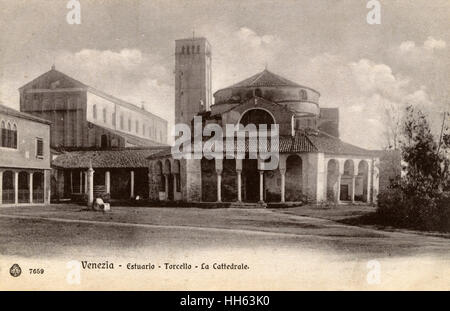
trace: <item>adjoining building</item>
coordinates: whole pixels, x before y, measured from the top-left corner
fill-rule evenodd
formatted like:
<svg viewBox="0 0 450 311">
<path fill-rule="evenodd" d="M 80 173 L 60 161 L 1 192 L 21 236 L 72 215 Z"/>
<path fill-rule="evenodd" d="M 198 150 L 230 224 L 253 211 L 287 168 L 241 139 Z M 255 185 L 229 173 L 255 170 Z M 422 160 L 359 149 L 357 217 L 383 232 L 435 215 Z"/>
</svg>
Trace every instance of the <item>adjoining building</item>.
<svg viewBox="0 0 450 311">
<path fill-rule="evenodd" d="M 26 84 L 19 89 L 20 95 L 20 110 L 52 122 L 51 131 L 51 148 L 56 149 L 69 150 L 83 148 L 94 148 L 154 146 L 167 145 L 167 121 L 144 109 L 105 93 L 74 79 L 52 67 L 52 69 Z"/>
<path fill-rule="evenodd" d="M 55 186 L 54 192 L 59 194 L 63 197 L 75 200 L 79 200 L 85 196 L 89 191 L 89 179 L 91 173 L 93 181 L 92 189 L 94 197 L 100 197 L 104 194 L 109 194 L 112 200 L 124 200 L 138 197 L 142 199 L 148 197 L 148 192 L 149 186 L 148 181 L 151 177 L 148 172 L 147 157 L 161 150 L 159 147 L 136 147 L 111 150 L 86 150 L 67 152 L 58 156 L 53 160 L 52 165 L 57 171 L 57 182 Z"/>
<path fill-rule="evenodd" d="M 1 129 L 0 150 L 0 206 L 28 205 L 49 203 L 50 199 L 50 125 L 49 121 L 24 113 L 18 111 L 0 104 L 0 125 Z"/>
<path fill-rule="evenodd" d="M 319 103 L 320 93 L 312 88 L 298 84 L 271 72 L 267 69 L 229 87 L 214 92 L 214 104 L 209 107 L 207 103 L 212 103 L 210 88 L 211 66 L 210 46 L 205 38 L 194 38 L 176 41 L 175 53 L 176 63 L 175 73 L 176 121 L 192 125 L 192 117 L 196 115 L 203 117 L 203 126 L 212 122 L 222 127 L 224 134 L 226 124 L 239 125 L 279 124 L 279 159 L 278 168 L 271 170 L 263 170 L 262 159 L 249 159 L 248 152 L 257 141 L 245 139 L 246 159 L 240 159 L 190 159 L 174 159 L 169 148 L 149 156 L 150 187 L 149 192 L 150 199 L 159 200 L 207 201 L 228 202 L 294 202 L 307 200 L 314 202 L 330 201 L 337 202 L 347 201 L 376 202 L 379 182 L 379 157 L 374 152 L 346 143 L 339 139 L 339 114 L 337 108 L 320 108 Z M 230 152 L 237 152 L 235 145 Z"/>
<path fill-rule="evenodd" d="M 53 163 L 52 178 L 52 199 L 56 200 L 83 197 L 83 194 L 88 193 L 88 168 L 92 168 L 95 176 L 93 180 L 96 194 L 109 194 L 114 198 L 130 198 L 139 193 L 141 197 L 147 197 L 148 189 L 148 175 L 145 157 L 153 153 L 156 147 L 167 146 L 167 121 L 144 109 L 115 97 L 85 84 L 57 70 L 53 66 L 51 70 L 43 74 L 20 88 L 20 111 L 51 121 L 50 142 Z"/>
</svg>

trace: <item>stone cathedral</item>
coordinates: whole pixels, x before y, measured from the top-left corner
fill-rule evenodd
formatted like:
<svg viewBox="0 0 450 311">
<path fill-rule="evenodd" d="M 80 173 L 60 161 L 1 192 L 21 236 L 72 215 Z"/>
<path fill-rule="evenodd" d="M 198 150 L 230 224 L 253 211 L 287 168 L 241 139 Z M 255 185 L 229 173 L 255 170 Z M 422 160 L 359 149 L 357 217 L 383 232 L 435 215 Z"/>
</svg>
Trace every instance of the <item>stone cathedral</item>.
<svg viewBox="0 0 450 311">
<path fill-rule="evenodd" d="M 175 122 L 192 125 L 193 116 L 201 116 L 205 124 L 215 123 L 222 127 L 228 124 L 256 125 L 265 124 L 277 124 L 279 128 L 279 160 L 277 169 L 261 170 L 261 159 L 246 157 L 242 159 L 174 159 L 169 147 L 149 157 L 149 200 L 199 202 L 228 202 L 244 206 L 257 205 L 264 206 L 268 203 L 306 202 L 355 202 L 376 203 L 379 186 L 379 159 L 376 153 L 342 141 L 339 137 L 339 112 L 337 108 L 320 108 L 320 93 L 316 90 L 289 80 L 266 69 L 244 80 L 211 94 L 211 47 L 206 38 L 176 39 L 175 50 Z M 246 151 L 252 142 L 246 139 Z"/>
</svg>

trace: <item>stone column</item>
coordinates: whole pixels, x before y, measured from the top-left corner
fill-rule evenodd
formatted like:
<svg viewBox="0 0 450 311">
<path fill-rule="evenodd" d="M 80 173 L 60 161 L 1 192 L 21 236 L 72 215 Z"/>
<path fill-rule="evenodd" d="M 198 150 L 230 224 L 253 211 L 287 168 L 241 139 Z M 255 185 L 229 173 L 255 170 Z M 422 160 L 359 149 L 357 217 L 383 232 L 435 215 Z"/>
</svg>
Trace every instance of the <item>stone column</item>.
<svg viewBox="0 0 450 311">
<path fill-rule="evenodd" d="M 337 187 L 335 195 L 336 204 L 340 204 L 341 201 L 340 198 L 341 175 L 342 177 L 341 173 L 338 173 L 337 175 L 337 179 L 336 183 Z"/>
<path fill-rule="evenodd" d="M 134 198 L 135 194 L 134 193 L 134 181 L 135 183 L 134 176 L 134 172 L 132 169 L 130 172 L 130 197 L 133 198 Z"/>
<path fill-rule="evenodd" d="M 355 184 L 356 176 L 358 175 L 352 175 L 352 179 L 351 192 L 351 202 L 354 203 L 355 201 Z"/>
<path fill-rule="evenodd" d="M 169 176 L 168 174 L 164 174 L 165 182 L 165 199 L 166 201 L 169 200 Z"/>
<path fill-rule="evenodd" d="M 44 203 L 49 204 L 51 203 L 51 171 L 49 170 L 45 170 L 43 171 L 44 175 L 43 179 L 44 199 Z"/>
<path fill-rule="evenodd" d="M 368 164 L 367 179 L 367 187 L 366 202 L 369 203 L 371 202 L 371 187 L 372 187 L 371 183 L 372 177 L 371 179 L 372 173 L 372 167 L 371 162 L 369 159 L 367 162 Z"/>
<path fill-rule="evenodd" d="M 179 177 L 177 173 L 174 173 L 173 176 L 173 186 L 174 200 L 176 200 L 177 186 L 177 180 Z"/>
<path fill-rule="evenodd" d="M 19 190 L 18 183 L 19 176 L 19 172 L 15 171 L 14 174 L 14 196 L 15 194 L 14 204 L 18 204 L 18 194 Z"/>
<path fill-rule="evenodd" d="M 70 174 L 70 191 L 72 195 L 73 193 L 73 172 L 71 169 Z"/>
<path fill-rule="evenodd" d="M 261 203 L 264 202 L 264 171 L 262 170 L 259 171 L 260 179 L 260 201 Z"/>
<path fill-rule="evenodd" d="M 30 204 L 33 203 L 33 172 L 30 172 L 29 175 L 29 202 Z"/>
<path fill-rule="evenodd" d="M 105 183 L 106 193 L 109 194 L 110 194 L 110 171 L 106 171 L 105 174 Z"/>
<path fill-rule="evenodd" d="M 80 195 L 82 192 L 83 194 L 83 186 L 82 188 L 83 183 L 82 181 L 83 177 L 83 173 L 84 172 L 80 171 L 80 176 L 79 187 L 80 185 L 79 190 Z"/>
<path fill-rule="evenodd" d="M 217 202 L 221 202 L 222 201 L 221 194 L 221 179 L 222 175 L 221 177 L 222 171 L 220 170 L 216 170 L 217 176 Z"/>
<path fill-rule="evenodd" d="M 280 169 L 281 181 L 281 202 L 284 203 L 285 201 L 285 177 L 286 169 Z"/>
<path fill-rule="evenodd" d="M 94 171 L 92 167 L 90 167 L 87 172 L 86 177 L 87 175 L 88 185 L 88 206 L 92 206 L 94 199 L 94 193 L 93 189 L 94 179 Z"/>
<path fill-rule="evenodd" d="M 2 203 L 2 198 L 3 196 L 2 192 L 3 188 L 3 171 L 0 170 L 0 206 Z"/>
<path fill-rule="evenodd" d="M 236 159 L 236 164 L 237 182 L 237 200 L 238 202 L 242 202 L 242 159 Z"/>
<path fill-rule="evenodd" d="M 84 193 L 87 194 L 88 192 L 88 175 L 85 171 L 84 173 L 85 184 L 85 188 Z"/>
<path fill-rule="evenodd" d="M 242 202 L 242 190 L 241 192 L 242 184 L 242 179 L 241 175 L 242 171 L 240 170 L 238 170 L 236 171 L 237 175 L 237 198 L 238 202 Z"/>
</svg>

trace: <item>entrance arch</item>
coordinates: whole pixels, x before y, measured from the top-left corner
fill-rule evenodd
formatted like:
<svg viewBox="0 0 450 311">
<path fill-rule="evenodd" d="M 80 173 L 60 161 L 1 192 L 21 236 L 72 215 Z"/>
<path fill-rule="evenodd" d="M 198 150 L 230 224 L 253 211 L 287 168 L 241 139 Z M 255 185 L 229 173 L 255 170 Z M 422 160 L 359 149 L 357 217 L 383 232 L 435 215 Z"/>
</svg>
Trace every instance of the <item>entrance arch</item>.
<svg viewBox="0 0 450 311">
<path fill-rule="evenodd" d="M 289 155 L 286 160 L 285 191 L 286 201 L 301 201 L 303 196 L 303 165 L 302 158 L 298 155 Z"/>
<path fill-rule="evenodd" d="M 167 200 L 172 201 L 174 198 L 173 176 L 172 174 L 171 167 L 171 163 L 169 159 L 166 159 L 164 165 L 164 173 L 167 178 L 168 185 L 165 185 L 166 190 L 167 188 L 166 198 Z"/>
<path fill-rule="evenodd" d="M 14 180 L 14 173 L 11 171 L 4 171 L 3 173 L 2 188 L 2 200 L 3 204 L 11 204 L 15 203 L 15 199 Z"/>
<path fill-rule="evenodd" d="M 355 190 L 355 200 L 359 201 L 368 202 L 369 195 L 368 186 L 368 168 L 369 166 L 367 162 L 368 161 L 362 160 L 359 162 L 358 169 L 358 174 L 357 178 L 355 182 L 356 189 Z"/>
<path fill-rule="evenodd" d="M 353 160 L 349 159 L 344 162 L 344 171 L 342 177 L 341 175 L 340 188 L 340 200 L 343 201 L 351 201 L 351 197 L 352 185 L 354 174 L 355 169 L 354 168 L 354 164 Z"/>
<path fill-rule="evenodd" d="M 33 203 L 44 203 L 44 174 L 40 172 L 35 172 L 33 175 Z"/>
<path fill-rule="evenodd" d="M 215 159 L 209 160 L 205 158 L 201 158 L 201 174 L 202 196 L 202 201 L 207 202 L 217 202 L 217 179 L 215 165 Z"/>
<path fill-rule="evenodd" d="M 268 110 L 260 108 L 251 108 L 243 113 L 238 123 L 239 124 L 243 124 L 241 125 L 245 126 L 249 124 L 253 124 L 258 127 L 258 125 L 266 124 L 268 130 L 270 124 L 275 124 L 275 119 L 274 117 Z"/>
<path fill-rule="evenodd" d="M 335 159 L 330 159 L 327 164 L 327 182 L 326 195 L 327 201 L 336 202 L 338 201 L 338 191 L 340 191 L 339 186 L 339 162 Z"/>
<path fill-rule="evenodd" d="M 18 175 L 18 203 L 29 203 L 30 196 L 29 183 L 29 175 L 27 172 L 21 171 Z"/>
</svg>

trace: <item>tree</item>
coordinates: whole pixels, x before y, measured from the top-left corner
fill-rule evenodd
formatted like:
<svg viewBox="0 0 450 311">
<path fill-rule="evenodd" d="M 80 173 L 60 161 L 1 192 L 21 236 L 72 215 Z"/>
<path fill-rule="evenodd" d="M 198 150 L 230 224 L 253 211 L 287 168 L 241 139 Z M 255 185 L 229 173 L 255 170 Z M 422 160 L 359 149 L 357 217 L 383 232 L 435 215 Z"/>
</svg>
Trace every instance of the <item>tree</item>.
<svg viewBox="0 0 450 311">
<path fill-rule="evenodd" d="M 384 223 L 388 223 L 397 226 L 404 226 L 427 230 L 450 231 L 450 158 L 448 154 L 450 143 L 448 128 L 442 127 L 442 132 L 439 140 L 435 140 L 426 117 L 420 110 L 416 110 L 411 106 L 407 106 L 404 121 L 401 129 L 399 143 L 404 163 L 404 176 L 392 183 L 390 190 L 379 195 L 378 214 Z"/>
<path fill-rule="evenodd" d="M 448 186 L 450 174 L 449 171 L 449 160 L 446 154 L 449 147 L 446 143 L 448 135 L 443 133 L 443 141 L 436 142 L 432 133 L 426 117 L 423 112 L 419 110 L 415 110 L 411 105 L 406 108 L 406 115 L 404 124 L 402 130 L 403 137 L 400 141 L 403 161 L 407 163 L 404 185 L 406 191 L 412 191 L 416 193 L 431 194 L 437 191 L 442 191 Z"/>
</svg>

